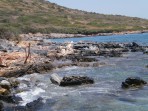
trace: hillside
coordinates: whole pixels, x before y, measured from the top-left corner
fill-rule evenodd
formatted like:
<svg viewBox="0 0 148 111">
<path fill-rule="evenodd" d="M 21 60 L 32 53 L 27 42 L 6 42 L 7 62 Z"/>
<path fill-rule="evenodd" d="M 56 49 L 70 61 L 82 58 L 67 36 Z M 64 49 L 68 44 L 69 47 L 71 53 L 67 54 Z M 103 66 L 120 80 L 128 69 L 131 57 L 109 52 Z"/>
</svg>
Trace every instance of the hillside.
<svg viewBox="0 0 148 111">
<path fill-rule="evenodd" d="M 148 20 L 144 19 L 123 16 L 117 15 L 106 15 L 94 13 L 91 13 L 83 11 L 71 9 L 65 7 L 59 6 L 53 3 L 48 2 L 44 0 L 0 0 L 0 30 L 4 31 L 7 30 L 16 34 L 21 33 L 30 33 L 28 32 L 34 33 L 38 32 L 45 33 L 49 33 L 53 32 L 60 33 L 76 33 L 89 34 L 93 34 L 101 32 L 106 32 L 104 33 L 111 32 L 117 32 L 131 30 L 144 30 L 148 29 Z"/>
</svg>

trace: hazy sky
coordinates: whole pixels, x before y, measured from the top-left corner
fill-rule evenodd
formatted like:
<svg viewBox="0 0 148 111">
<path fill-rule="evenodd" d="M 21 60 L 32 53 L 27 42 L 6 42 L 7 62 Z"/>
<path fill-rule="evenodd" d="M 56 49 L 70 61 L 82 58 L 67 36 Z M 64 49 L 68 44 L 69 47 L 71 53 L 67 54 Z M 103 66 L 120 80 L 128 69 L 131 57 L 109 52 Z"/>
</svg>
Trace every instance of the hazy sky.
<svg viewBox="0 0 148 111">
<path fill-rule="evenodd" d="M 88 11 L 101 13 L 106 14 L 112 14 L 132 16 L 134 17 L 147 18 L 148 20 L 148 0 L 48 0 L 48 1 L 64 6 L 75 9 L 78 9 Z"/>
</svg>

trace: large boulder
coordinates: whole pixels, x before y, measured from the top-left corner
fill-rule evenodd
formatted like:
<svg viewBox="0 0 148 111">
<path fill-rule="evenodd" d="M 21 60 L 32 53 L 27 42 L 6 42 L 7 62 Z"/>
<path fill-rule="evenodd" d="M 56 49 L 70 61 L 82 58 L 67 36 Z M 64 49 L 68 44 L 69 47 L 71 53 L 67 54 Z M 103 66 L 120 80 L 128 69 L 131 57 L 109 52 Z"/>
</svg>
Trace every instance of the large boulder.
<svg viewBox="0 0 148 111">
<path fill-rule="evenodd" d="M 67 86 L 76 85 L 89 84 L 93 84 L 94 82 L 94 80 L 93 79 L 86 76 L 70 76 L 68 77 L 63 77 L 62 82 L 61 80 L 60 86 Z"/>
<path fill-rule="evenodd" d="M 94 82 L 94 80 L 93 79 L 86 76 L 74 76 L 64 77 L 62 78 L 60 77 L 56 74 L 52 74 L 50 79 L 52 83 L 57 84 L 60 86 L 71 86 L 76 85 L 89 84 L 93 84 Z"/>
<path fill-rule="evenodd" d="M 147 84 L 147 82 L 138 77 L 130 77 L 128 78 L 123 82 L 122 83 L 121 87 L 122 85 L 122 88 L 129 88 L 140 87 L 146 84 Z"/>
</svg>

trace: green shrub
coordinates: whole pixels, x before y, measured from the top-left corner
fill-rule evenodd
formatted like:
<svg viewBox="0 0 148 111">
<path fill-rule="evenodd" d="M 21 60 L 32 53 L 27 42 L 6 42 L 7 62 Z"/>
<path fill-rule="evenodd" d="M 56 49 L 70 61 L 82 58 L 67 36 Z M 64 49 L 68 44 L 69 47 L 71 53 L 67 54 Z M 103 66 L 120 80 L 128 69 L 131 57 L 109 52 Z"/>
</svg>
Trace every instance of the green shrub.
<svg viewBox="0 0 148 111">
<path fill-rule="evenodd" d="M 20 41 L 21 39 L 19 37 L 17 33 L 15 33 L 12 31 L 8 29 L 4 28 L 0 28 L 0 39 L 4 39 L 16 41 Z"/>
</svg>

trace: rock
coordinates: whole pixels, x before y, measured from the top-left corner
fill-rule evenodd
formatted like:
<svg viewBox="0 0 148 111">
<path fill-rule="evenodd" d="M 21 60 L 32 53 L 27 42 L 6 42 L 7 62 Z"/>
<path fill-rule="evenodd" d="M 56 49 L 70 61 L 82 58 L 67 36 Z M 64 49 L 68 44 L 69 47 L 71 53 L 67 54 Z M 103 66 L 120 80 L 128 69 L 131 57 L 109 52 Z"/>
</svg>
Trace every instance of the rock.
<svg viewBox="0 0 148 111">
<path fill-rule="evenodd" d="M 78 56 L 79 57 L 75 57 L 76 61 L 81 62 L 94 62 L 98 60 L 95 58 L 90 57 Z"/>
<path fill-rule="evenodd" d="M 0 102 L 0 111 L 3 111 L 3 107 L 4 107 L 2 102 Z"/>
<path fill-rule="evenodd" d="M 51 64 L 53 63 L 48 62 L 50 63 L 45 63 L 31 64 L 27 64 L 22 66 L 21 68 L 12 70 L 10 71 L 5 72 L 3 75 L 5 77 L 18 77 L 22 76 L 26 74 L 39 73 L 44 73 L 53 69 L 55 67 Z"/>
<path fill-rule="evenodd" d="M 8 79 L 9 83 L 10 81 L 11 87 L 15 88 L 19 86 L 18 85 L 21 83 L 15 78 L 12 78 Z"/>
<path fill-rule="evenodd" d="M 124 48 L 120 51 L 123 52 L 129 52 L 129 49 L 128 48 Z"/>
<path fill-rule="evenodd" d="M 142 53 L 147 54 L 148 54 L 148 51 L 145 51 Z"/>
<path fill-rule="evenodd" d="M 112 57 L 121 57 L 122 53 L 119 51 L 118 51 L 112 50 L 114 51 L 111 51 L 109 56 Z"/>
<path fill-rule="evenodd" d="M 0 87 L 6 89 L 8 91 L 10 91 L 11 87 L 10 81 L 9 83 L 7 80 L 2 80 L 0 83 Z"/>
<path fill-rule="evenodd" d="M 3 88 L 0 88 L 0 95 L 8 95 L 10 93 L 7 89 Z"/>
<path fill-rule="evenodd" d="M 73 48 L 79 50 L 80 49 L 89 48 L 89 45 L 81 44 L 76 44 L 78 45 L 74 45 Z"/>
<path fill-rule="evenodd" d="M 94 80 L 93 79 L 86 76 L 71 76 L 69 77 L 63 77 L 62 82 L 61 80 L 60 86 L 67 86 L 76 85 L 89 84 L 93 84 L 94 82 Z"/>
<path fill-rule="evenodd" d="M 126 79 L 125 82 L 122 82 L 122 88 L 128 88 L 135 87 L 139 87 L 144 85 L 148 83 L 147 82 L 138 77 L 130 77 Z"/>
<path fill-rule="evenodd" d="M 50 79 L 52 83 L 60 85 L 60 83 L 62 80 L 62 78 L 56 74 L 52 74 Z"/>
<path fill-rule="evenodd" d="M 103 50 L 105 51 L 100 51 L 99 56 L 112 57 L 121 57 L 122 55 L 123 54 L 119 51 L 113 50 L 109 51 Z"/>
<path fill-rule="evenodd" d="M 15 103 L 14 99 L 12 95 L 0 95 L 0 100 L 1 100 L 8 103 Z"/>
<path fill-rule="evenodd" d="M 62 78 L 57 75 L 58 74 L 54 74 L 50 76 L 52 77 L 50 79 L 52 83 L 57 84 L 60 86 L 71 86 L 76 85 L 89 84 L 93 84 L 94 82 L 94 80 L 93 79 L 86 76 L 74 76 L 64 77 Z"/>
<path fill-rule="evenodd" d="M 139 45 L 137 43 L 133 42 L 132 43 L 132 47 L 139 47 Z"/>
<path fill-rule="evenodd" d="M 43 106 L 43 101 L 42 103 L 43 99 L 41 97 L 39 98 L 38 99 L 26 104 L 25 106 L 22 106 L 14 104 L 6 104 L 3 109 L 5 110 L 3 111 L 35 111 L 39 110 L 40 107 Z M 0 109 L 0 111 L 1 111 L 1 110 Z"/>
<path fill-rule="evenodd" d="M 33 110 L 31 111 L 36 110 L 37 110 L 38 107 L 42 105 L 43 105 L 42 99 L 43 100 L 42 98 L 37 98 L 39 99 L 32 101 L 34 102 L 27 103 L 26 106 L 28 110 Z"/>
<path fill-rule="evenodd" d="M 120 44 L 116 43 L 107 43 L 102 46 L 105 48 L 121 48 Z"/>
<path fill-rule="evenodd" d="M 1 84 L 10 86 L 11 85 L 10 82 L 9 82 L 6 80 L 2 80 L 0 83 Z"/>
<path fill-rule="evenodd" d="M 97 56 L 97 55 L 99 51 L 97 50 L 90 50 L 86 49 L 88 50 L 81 50 L 81 55 L 86 56 Z"/>
<path fill-rule="evenodd" d="M 132 42 L 132 43 L 127 45 L 128 48 L 131 49 L 131 52 L 144 52 L 145 50 L 145 48 L 141 46 L 134 42 Z"/>
<path fill-rule="evenodd" d="M 132 47 L 131 50 L 131 52 L 144 52 L 146 50 L 142 47 Z"/>
<path fill-rule="evenodd" d="M 5 52 L 7 52 L 7 50 L 1 46 L 0 47 L 0 51 Z"/>
</svg>

